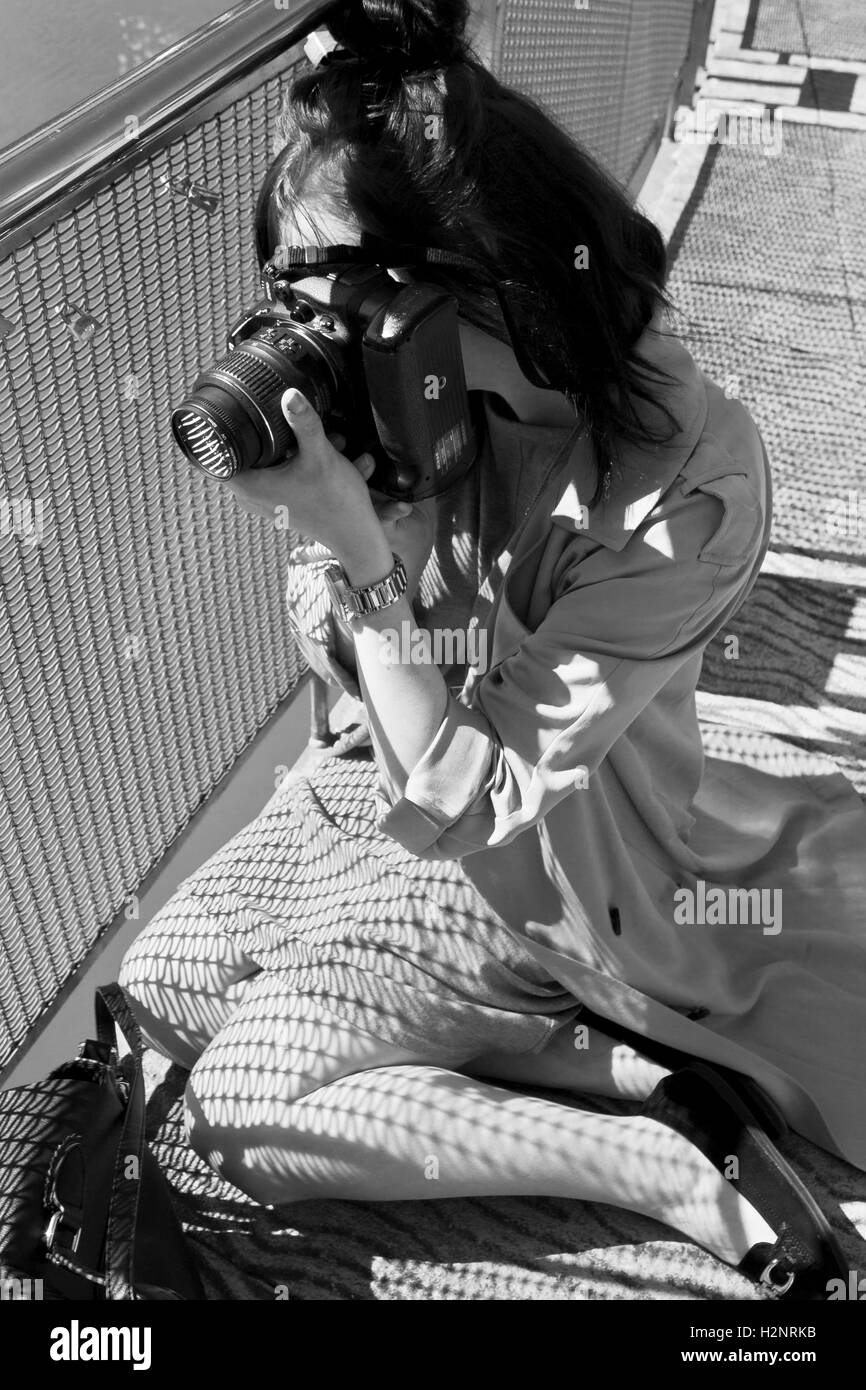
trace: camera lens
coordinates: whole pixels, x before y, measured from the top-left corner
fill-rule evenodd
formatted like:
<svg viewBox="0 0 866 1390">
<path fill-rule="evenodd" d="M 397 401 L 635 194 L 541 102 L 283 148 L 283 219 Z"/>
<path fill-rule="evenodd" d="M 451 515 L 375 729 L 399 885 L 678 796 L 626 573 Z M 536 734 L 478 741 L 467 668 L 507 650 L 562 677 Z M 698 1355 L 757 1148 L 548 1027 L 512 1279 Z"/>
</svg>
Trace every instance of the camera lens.
<svg viewBox="0 0 866 1390">
<path fill-rule="evenodd" d="M 190 462 L 213 477 L 224 479 L 243 471 L 271 466 L 284 461 L 294 450 L 294 435 L 280 407 L 281 396 L 289 386 L 300 389 L 323 419 L 332 409 L 336 394 L 335 376 L 325 357 L 287 326 L 278 325 L 258 330 L 214 366 L 199 374 L 190 393 L 170 415 L 173 437 Z"/>
</svg>

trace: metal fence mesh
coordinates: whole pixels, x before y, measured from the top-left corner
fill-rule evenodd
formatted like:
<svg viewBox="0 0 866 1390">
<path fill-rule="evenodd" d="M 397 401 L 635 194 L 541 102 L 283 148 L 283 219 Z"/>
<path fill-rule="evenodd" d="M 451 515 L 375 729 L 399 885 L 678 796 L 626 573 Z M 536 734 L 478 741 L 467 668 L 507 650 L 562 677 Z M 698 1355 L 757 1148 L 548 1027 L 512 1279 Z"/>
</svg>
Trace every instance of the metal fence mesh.
<svg viewBox="0 0 866 1390">
<path fill-rule="evenodd" d="M 4 1058 L 119 911 L 135 912 L 130 895 L 296 681 L 301 670 L 281 599 L 287 537 L 247 514 L 182 460 L 168 434 L 167 417 L 201 364 L 220 355 L 231 320 L 258 293 L 248 225 L 255 194 L 266 170 L 282 83 L 276 79 L 99 193 L 0 264 L 0 309 L 14 327 L 3 342 L 4 372 L 0 417 L 6 524 L 0 537 L 0 836 L 0 1058 Z M 162 176 L 191 177 L 222 193 L 213 217 L 164 188 Z M 57 310 L 72 305 L 100 323 L 90 342 L 77 340 Z"/>
<path fill-rule="evenodd" d="M 293 70 L 286 70 L 97 193 L 0 263 L 0 313 L 12 326 L 0 340 L 0 455 L 4 477 L 0 495 L 0 1066 L 6 1061 L 97 938 L 120 913 L 135 916 L 135 890 L 300 676 L 303 666 L 288 629 L 282 594 L 288 537 L 247 514 L 182 461 L 170 437 L 167 417 L 200 366 L 220 355 L 233 317 L 259 293 L 250 239 L 250 212 L 267 166 L 281 98 Z M 664 112 L 688 39 L 691 0 L 665 0 L 648 16 L 628 0 L 614 0 L 582 10 L 564 1 L 509 0 L 499 75 L 536 96 L 623 180 L 629 176 Z M 213 216 L 173 194 L 164 177 L 199 181 L 221 195 Z M 80 335 L 82 313 L 98 321 L 89 341 Z"/>
<path fill-rule="evenodd" d="M 579 8 L 574 0 L 508 0 L 503 29 L 500 77 L 542 101 L 564 127 L 624 183 L 630 179 L 644 150 L 660 129 L 678 72 L 688 47 L 695 0 L 587 0 L 587 8 Z"/>
</svg>

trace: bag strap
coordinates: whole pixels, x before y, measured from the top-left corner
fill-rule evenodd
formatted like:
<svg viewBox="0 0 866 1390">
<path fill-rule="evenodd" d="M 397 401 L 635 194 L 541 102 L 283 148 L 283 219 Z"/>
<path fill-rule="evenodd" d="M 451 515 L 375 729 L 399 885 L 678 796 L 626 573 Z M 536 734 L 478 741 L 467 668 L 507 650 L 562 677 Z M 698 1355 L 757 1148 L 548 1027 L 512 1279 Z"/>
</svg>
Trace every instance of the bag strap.
<svg viewBox="0 0 866 1390">
<path fill-rule="evenodd" d="M 117 1049 L 117 1041 L 114 1014 L 106 996 L 111 987 L 103 987 L 96 990 L 94 1003 L 95 1007 L 96 1035 L 98 1042 L 107 1048 Z"/>
<path fill-rule="evenodd" d="M 145 1092 L 141 1058 L 144 1042 L 125 993 L 119 983 L 97 988 L 95 1002 L 98 1037 L 101 1041 L 109 1039 L 112 1046 L 116 1046 L 115 1026 L 119 1027 L 131 1049 L 133 1073 L 120 1140 L 116 1155 L 105 1242 L 106 1298 L 112 1300 L 135 1300 L 134 1263 L 134 1245 L 145 1150 Z"/>
<path fill-rule="evenodd" d="M 95 993 L 95 1012 L 97 1036 L 98 1040 L 116 1048 L 116 1027 L 120 1029 L 136 1061 L 140 1060 L 145 1044 L 141 1031 L 132 1011 L 126 993 L 118 982 L 98 987 Z"/>
</svg>

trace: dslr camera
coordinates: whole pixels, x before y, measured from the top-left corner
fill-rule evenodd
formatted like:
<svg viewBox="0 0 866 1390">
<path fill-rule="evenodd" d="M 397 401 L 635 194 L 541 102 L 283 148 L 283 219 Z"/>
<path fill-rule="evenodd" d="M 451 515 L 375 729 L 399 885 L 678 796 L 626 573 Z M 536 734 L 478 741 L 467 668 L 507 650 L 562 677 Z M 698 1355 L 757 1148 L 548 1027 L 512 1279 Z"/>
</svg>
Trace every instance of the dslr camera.
<svg viewBox="0 0 866 1390">
<path fill-rule="evenodd" d="M 227 352 L 215 365 L 203 369 L 170 417 L 174 439 L 192 464 L 218 480 L 286 462 L 296 450 L 294 436 L 279 403 L 287 387 L 299 388 L 322 418 L 326 431 L 343 434 L 350 458 L 369 451 L 377 463 L 369 486 L 396 499 L 421 500 L 441 493 L 468 470 L 477 455 L 480 437 L 479 398 L 467 392 L 459 336 L 457 299 L 442 288 L 419 280 L 403 284 L 388 274 L 388 268 L 408 264 L 367 247 L 278 248 L 262 269 L 264 297 L 244 312 L 229 332 Z"/>
</svg>

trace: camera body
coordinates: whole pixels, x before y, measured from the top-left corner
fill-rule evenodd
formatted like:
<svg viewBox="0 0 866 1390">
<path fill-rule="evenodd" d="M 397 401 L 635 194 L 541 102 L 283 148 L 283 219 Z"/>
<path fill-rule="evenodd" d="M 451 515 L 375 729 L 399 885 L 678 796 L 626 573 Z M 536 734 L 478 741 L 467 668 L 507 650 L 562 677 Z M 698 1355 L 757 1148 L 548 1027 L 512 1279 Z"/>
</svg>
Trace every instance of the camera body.
<svg viewBox="0 0 866 1390">
<path fill-rule="evenodd" d="M 427 282 L 397 282 L 382 265 L 367 260 L 327 261 L 313 267 L 297 263 L 282 270 L 270 262 L 263 280 L 267 296 L 245 311 L 230 331 L 226 356 L 200 374 L 170 419 L 175 440 L 190 462 L 217 479 L 285 462 L 297 448 L 279 402 L 287 387 L 298 386 L 322 418 L 327 431 L 344 434 L 348 457 L 369 451 L 377 462 L 369 486 L 393 497 L 416 500 L 440 494 L 470 467 L 478 452 L 479 428 L 466 386 L 455 297 Z"/>
</svg>

